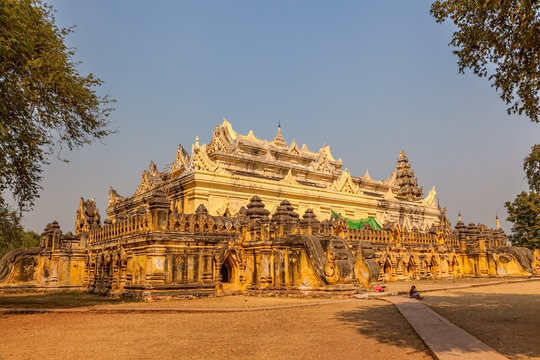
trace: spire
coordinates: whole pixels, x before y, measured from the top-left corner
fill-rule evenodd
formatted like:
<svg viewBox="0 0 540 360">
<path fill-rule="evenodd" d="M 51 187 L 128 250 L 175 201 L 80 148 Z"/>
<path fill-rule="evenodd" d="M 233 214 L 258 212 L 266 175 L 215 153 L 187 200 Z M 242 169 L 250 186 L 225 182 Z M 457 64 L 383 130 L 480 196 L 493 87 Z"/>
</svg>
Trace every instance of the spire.
<svg viewBox="0 0 540 360">
<path fill-rule="evenodd" d="M 286 147 L 287 145 L 281 133 L 281 127 L 279 123 L 277 133 L 274 139 L 274 144 L 279 146 Z"/>
<path fill-rule="evenodd" d="M 460 221 L 462 221 L 461 217 L 461 213 L 459 211 L 458 213 L 458 221 L 462 222 Z"/>
<path fill-rule="evenodd" d="M 396 164 L 397 175 L 396 179 L 399 190 L 397 194 L 398 197 L 406 199 L 410 201 L 416 201 L 422 199 L 422 189 L 418 187 L 417 179 L 414 175 L 414 171 L 412 171 L 407 157 L 402 149 L 399 155 L 397 165 Z"/>
<path fill-rule="evenodd" d="M 496 228 L 497 230 L 500 229 L 500 224 L 498 216 L 498 214 L 496 214 Z"/>
</svg>

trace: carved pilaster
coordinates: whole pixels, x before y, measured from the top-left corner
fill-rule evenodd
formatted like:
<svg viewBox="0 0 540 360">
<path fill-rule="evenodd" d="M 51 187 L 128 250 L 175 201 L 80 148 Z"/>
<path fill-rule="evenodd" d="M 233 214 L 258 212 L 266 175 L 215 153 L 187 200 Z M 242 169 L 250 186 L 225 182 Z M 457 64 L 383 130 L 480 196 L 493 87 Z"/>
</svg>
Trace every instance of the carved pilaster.
<svg viewBox="0 0 540 360">
<path fill-rule="evenodd" d="M 205 283 L 211 283 L 213 278 L 212 265 L 212 255 L 210 251 L 211 250 L 206 250 L 203 252 L 202 259 L 202 281 Z"/>
<path fill-rule="evenodd" d="M 165 269 L 166 253 L 164 249 L 156 248 L 148 248 L 146 256 L 147 259 L 146 264 L 146 272 L 145 279 L 147 284 L 154 285 L 160 285 L 165 284 Z"/>
<path fill-rule="evenodd" d="M 264 249 L 260 251 L 262 269 L 261 270 L 260 280 L 261 286 L 265 287 L 267 285 L 272 283 L 271 268 L 271 257 L 272 253 L 271 249 L 267 248 L 269 249 Z"/>
</svg>

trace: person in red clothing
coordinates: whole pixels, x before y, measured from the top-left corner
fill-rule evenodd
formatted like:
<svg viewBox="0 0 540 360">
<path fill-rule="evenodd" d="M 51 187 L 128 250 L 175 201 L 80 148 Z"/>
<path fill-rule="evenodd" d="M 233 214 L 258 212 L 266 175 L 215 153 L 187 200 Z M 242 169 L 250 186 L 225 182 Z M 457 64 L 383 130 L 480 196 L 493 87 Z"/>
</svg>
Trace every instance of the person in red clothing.
<svg viewBox="0 0 540 360">
<path fill-rule="evenodd" d="M 410 298 L 420 299 L 419 300 L 423 299 L 423 298 L 419 293 L 415 286 L 413 285 L 410 290 L 409 294 Z"/>
</svg>

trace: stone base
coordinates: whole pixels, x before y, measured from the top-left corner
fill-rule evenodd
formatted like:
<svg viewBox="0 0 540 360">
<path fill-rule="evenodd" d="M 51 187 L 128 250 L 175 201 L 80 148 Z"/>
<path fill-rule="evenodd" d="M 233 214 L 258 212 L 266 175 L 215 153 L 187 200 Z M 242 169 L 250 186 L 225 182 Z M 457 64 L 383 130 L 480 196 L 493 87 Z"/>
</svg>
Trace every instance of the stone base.
<svg viewBox="0 0 540 360">
<path fill-rule="evenodd" d="M 127 286 L 122 290 L 118 292 L 119 296 L 123 298 L 146 300 L 144 299 L 163 298 L 182 298 L 205 297 L 212 297 L 217 295 L 215 284 L 176 284 L 174 285 L 155 285 L 151 286 L 139 285 L 133 285 Z"/>
</svg>

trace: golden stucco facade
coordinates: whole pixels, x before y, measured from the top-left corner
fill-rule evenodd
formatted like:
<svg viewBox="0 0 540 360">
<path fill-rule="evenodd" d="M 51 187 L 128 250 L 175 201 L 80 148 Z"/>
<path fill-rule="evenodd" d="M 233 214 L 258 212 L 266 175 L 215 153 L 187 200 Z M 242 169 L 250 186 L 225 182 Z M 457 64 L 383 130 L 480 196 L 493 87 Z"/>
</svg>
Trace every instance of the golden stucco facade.
<svg viewBox="0 0 540 360">
<path fill-rule="evenodd" d="M 56 221 L 46 226 L 39 248 L 18 249 L 6 255 L 0 262 L 0 287 L 4 289 L 33 288 L 72 288 L 129 296 L 164 295 L 168 296 L 215 295 L 234 292 L 243 293 L 352 294 L 368 287 L 372 281 L 473 276 L 526 276 L 540 273 L 540 253 L 508 246 L 504 232 L 498 227 L 489 230 L 485 225 L 465 224 L 460 220 L 452 230 L 446 216 L 446 211 L 438 206 L 434 186 L 424 198 L 405 153 L 401 152 L 394 170 L 387 179 L 378 181 L 371 178 L 368 171 L 361 177 L 352 176 L 339 160 L 334 159 L 327 145 L 316 152 L 309 151 L 305 145 L 286 144 L 279 129 L 273 141 L 258 140 L 251 131 L 245 136 L 236 133 L 225 119 L 215 130 L 210 144 L 201 146 L 197 138 L 190 154 L 180 145 L 174 162 L 161 172 L 152 161 L 149 170 L 144 170 L 135 194 L 121 197 L 111 186 L 106 219 L 102 222 L 94 201 L 81 199 L 76 215 L 75 234 L 63 234 Z"/>
</svg>

